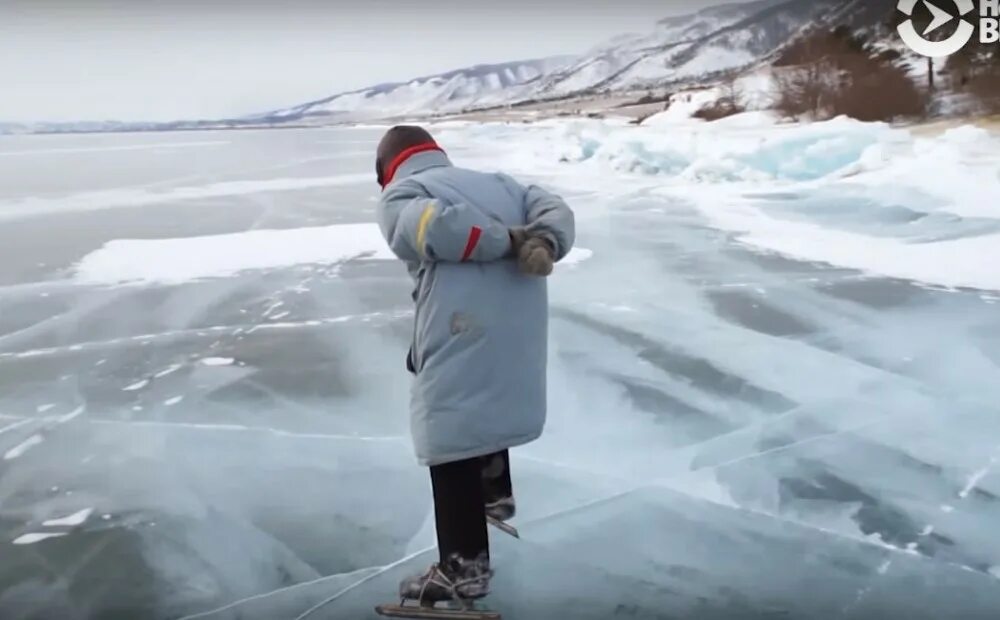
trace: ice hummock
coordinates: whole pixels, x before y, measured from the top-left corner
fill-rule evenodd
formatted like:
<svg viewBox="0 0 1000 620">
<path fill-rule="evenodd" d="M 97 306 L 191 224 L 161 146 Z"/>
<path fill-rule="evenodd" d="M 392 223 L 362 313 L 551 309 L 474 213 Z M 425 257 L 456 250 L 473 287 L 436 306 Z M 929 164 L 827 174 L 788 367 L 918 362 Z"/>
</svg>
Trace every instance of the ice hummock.
<svg viewBox="0 0 1000 620">
<path fill-rule="evenodd" d="M 980 127 L 962 126 L 930 136 L 880 123 L 863 123 L 843 117 L 818 123 L 782 123 L 769 112 L 749 112 L 710 123 L 690 118 L 693 111 L 718 96 L 717 91 L 695 91 L 635 129 L 601 121 L 572 121 L 524 132 L 508 161 L 526 171 L 544 169 L 599 191 L 615 192 L 628 185 L 658 194 L 666 200 L 679 199 L 696 208 L 715 228 L 732 232 L 742 243 L 762 251 L 883 276 L 952 287 L 1000 290 L 1000 273 L 984 260 L 1000 243 L 1000 173 L 1000 137 Z M 497 126 L 472 135 L 477 140 L 491 139 L 502 145 L 506 128 Z"/>
</svg>

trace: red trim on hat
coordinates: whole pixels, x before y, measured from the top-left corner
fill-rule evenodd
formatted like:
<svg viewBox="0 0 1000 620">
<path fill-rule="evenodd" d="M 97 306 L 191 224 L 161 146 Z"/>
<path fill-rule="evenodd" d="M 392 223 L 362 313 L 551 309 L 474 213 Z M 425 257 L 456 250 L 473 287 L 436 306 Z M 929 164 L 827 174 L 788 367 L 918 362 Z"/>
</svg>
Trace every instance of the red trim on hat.
<svg viewBox="0 0 1000 620">
<path fill-rule="evenodd" d="M 408 148 L 399 153 L 390 163 L 384 174 L 382 188 L 386 187 L 392 180 L 399 167 L 409 158 L 414 155 L 422 152 L 431 151 L 436 151 L 445 152 L 435 142 L 426 142 Z"/>
</svg>

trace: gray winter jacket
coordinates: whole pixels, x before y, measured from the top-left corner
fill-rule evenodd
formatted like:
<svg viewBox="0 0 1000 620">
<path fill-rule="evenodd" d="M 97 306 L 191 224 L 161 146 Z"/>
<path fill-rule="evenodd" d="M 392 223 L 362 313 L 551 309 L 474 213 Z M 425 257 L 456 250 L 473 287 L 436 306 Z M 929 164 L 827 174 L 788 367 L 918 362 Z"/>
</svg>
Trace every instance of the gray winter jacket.
<svg viewBox="0 0 1000 620">
<path fill-rule="evenodd" d="M 399 166 L 381 197 L 378 210 L 380 228 L 395 255 L 405 262 L 416 284 L 413 293 L 416 309 L 411 362 L 415 374 L 411 397 L 411 428 L 416 454 L 421 465 L 435 465 L 479 456 L 530 442 L 539 437 L 545 424 L 548 301 L 546 279 L 522 274 L 510 254 L 509 228 L 524 226 L 533 234 L 546 236 L 554 245 L 557 261 L 568 253 L 575 239 L 574 215 L 562 199 L 535 186 L 524 187 L 506 175 L 483 173 L 454 167 L 442 151 L 426 151 L 411 156 Z"/>
</svg>

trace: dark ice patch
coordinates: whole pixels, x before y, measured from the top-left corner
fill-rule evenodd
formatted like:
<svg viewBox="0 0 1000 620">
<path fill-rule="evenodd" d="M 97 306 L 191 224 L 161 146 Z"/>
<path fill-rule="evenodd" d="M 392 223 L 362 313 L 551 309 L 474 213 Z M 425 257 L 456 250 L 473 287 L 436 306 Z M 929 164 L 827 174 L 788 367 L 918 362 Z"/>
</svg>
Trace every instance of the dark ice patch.
<svg viewBox="0 0 1000 620">
<path fill-rule="evenodd" d="M 770 273 L 782 275 L 803 275 L 827 278 L 837 275 L 857 275 L 859 271 L 833 267 L 824 263 L 796 260 L 777 253 L 737 245 L 733 244 L 724 251 L 727 256 L 737 261 L 750 263 Z"/>
<path fill-rule="evenodd" d="M 675 445 L 684 445 L 694 442 L 701 442 L 734 430 L 736 427 L 706 411 L 693 406 L 673 396 L 658 388 L 623 375 L 611 375 L 611 379 L 625 388 L 627 396 L 636 408 L 654 414 L 659 418 L 669 421 L 671 430 L 677 433 Z"/>
<path fill-rule="evenodd" d="M 802 198 L 802 194 L 791 192 L 755 192 L 743 194 L 746 199 L 766 200 L 798 200 Z"/>
<path fill-rule="evenodd" d="M 722 370 L 707 360 L 668 347 L 634 331 L 615 326 L 571 310 L 562 308 L 551 310 L 554 316 L 580 325 L 613 339 L 623 345 L 635 350 L 638 357 L 674 377 L 708 393 L 727 397 L 749 403 L 769 412 L 787 411 L 798 404 L 779 393 L 756 386 L 746 379 Z"/>
<path fill-rule="evenodd" d="M 818 284 L 816 288 L 820 292 L 829 296 L 849 301 L 875 309 L 884 309 L 911 305 L 920 298 L 928 295 L 927 291 L 917 287 L 905 280 L 882 278 L 873 278 L 869 279 L 848 279 Z"/>
<path fill-rule="evenodd" d="M 798 336 L 812 333 L 816 330 L 812 325 L 767 303 L 759 296 L 755 296 L 742 291 L 730 291 L 721 290 L 707 292 L 706 295 L 712 304 L 717 315 L 728 321 L 758 332 L 774 336 Z"/>
</svg>

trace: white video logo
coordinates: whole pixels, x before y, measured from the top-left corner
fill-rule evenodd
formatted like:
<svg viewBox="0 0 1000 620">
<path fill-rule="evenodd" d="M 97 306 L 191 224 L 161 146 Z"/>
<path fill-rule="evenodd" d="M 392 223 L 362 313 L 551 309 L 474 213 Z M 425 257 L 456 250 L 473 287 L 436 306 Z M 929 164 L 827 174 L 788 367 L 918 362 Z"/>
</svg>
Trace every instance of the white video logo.
<svg viewBox="0 0 1000 620">
<path fill-rule="evenodd" d="M 955 32 L 949 38 L 942 41 L 931 41 L 923 37 L 955 19 L 952 15 L 941 9 L 927 0 L 922 1 L 931 12 L 933 17 L 931 22 L 922 34 L 918 33 L 911 18 L 907 20 L 898 26 L 897 30 L 905 43 L 916 52 L 921 55 L 934 58 L 948 56 L 961 50 L 974 36 L 975 28 L 972 24 L 963 19 Z M 952 0 L 958 9 L 962 17 L 975 10 L 974 0 Z M 897 7 L 901 12 L 908 16 L 912 16 L 918 0 L 899 0 Z"/>
</svg>

